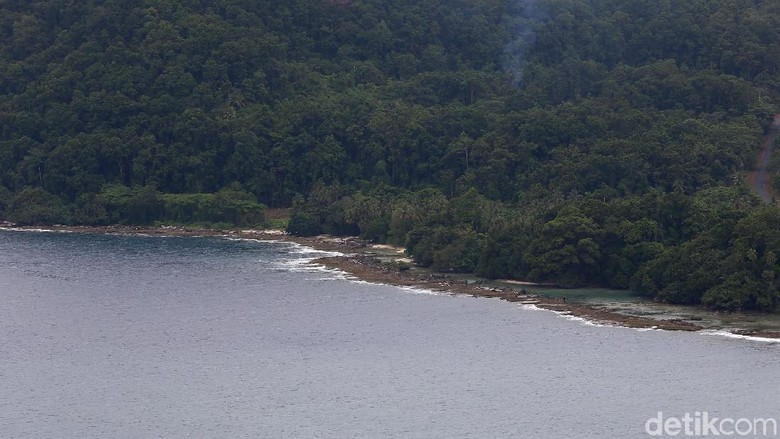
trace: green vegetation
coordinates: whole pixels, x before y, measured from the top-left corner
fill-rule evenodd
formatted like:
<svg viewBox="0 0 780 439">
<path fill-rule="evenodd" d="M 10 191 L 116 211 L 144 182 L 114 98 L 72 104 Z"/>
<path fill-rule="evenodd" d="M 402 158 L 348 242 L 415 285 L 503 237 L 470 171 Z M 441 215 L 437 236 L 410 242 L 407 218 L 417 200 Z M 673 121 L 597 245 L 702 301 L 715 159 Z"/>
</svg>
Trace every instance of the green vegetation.
<svg viewBox="0 0 780 439">
<path fill-rule="evenodd" d="M 742 185 L 764 132 L 780 108 L 780 3 L 748 0 L 543 0 L 522 2 L 493 0 L 300 0 L 288 2 L 229 0 L 202 2 L 126 0 L 85 1 L 39 0 L 27 2 L 0 1 L 0 217 L 21 223 L 149 223 L 157 221 L 255 226 L 265 223 L 265 207 L 293 207 L 287 228 L 297 234 L 359 234 L 368 239 L 405 245 L 416 263 L 440 270 L 559 283 L 566 286 L 595 285 L 634 289 L 659 300 L 729 309 L 776 310 L 779 300 L 780 211 L 764 205 Z"/>
</svg>

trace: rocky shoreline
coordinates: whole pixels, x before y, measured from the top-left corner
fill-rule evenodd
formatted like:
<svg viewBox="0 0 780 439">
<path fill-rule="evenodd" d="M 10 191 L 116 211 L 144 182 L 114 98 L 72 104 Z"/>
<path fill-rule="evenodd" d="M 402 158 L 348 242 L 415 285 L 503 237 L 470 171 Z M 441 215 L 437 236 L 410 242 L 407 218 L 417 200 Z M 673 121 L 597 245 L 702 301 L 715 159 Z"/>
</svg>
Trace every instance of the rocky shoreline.
<svg viewBox="0 0 780 439">
<path fill-rule="evenodd" d="M 20 227 L 10 223 L 0 223 L 0 229 L 10 230 L 125 235 L 193 237 L 216 237 L 265 240 L 296 243 L 324 251 L 338 252 L 343 255 L 318 258 L 311 262 L 342 271 L 361 280 L 391 285 L 412 287 L 485 298 L 496 298 L 510 302 L 531 305 L 562 314 L 582 318 L 596 323 L 626 327 L 682 331 L 700 331 L 708 328 L 680 319 L 661 319 L 628 315 L 588 305 L 569 303 L 564 299 L 546 297 L 527 293 L 520 282 L 514 287 L 499 288 L 488 287 L 436 273 L 404 267 L 395 262 L 384 262 L 377 257 L 376 246 L 356 238 L 341 238 L 328 236 L 306 237 L 296 237 L 277 230 L 229 230 L 203 229 L 175 226 L 162 226 L 150 227 L 117 225 L 105 226 L 68 226 L 58 225 L 42 227 Z M 761 330 L 730 330 L 735 335 L 780 339 L 780 332 Z"/>
<path fill-rule="evenodd" d="M 698 331 L 706 328 L 681 320 L 661 320 L 623 315 L 584 305 L 568 303 L 563 299 L 549 298 L 527 293 L 522 289 L 500 288 L 486 287 L 462 281 L 454 281 L 446 277 L 435 274 L 409 271 L 401 271 L 389 264 L 383 263 L 370 255 L 352 255 L 320 258 L 313 261 L 327 267 L 341 270 L 359 279 L 378 283 L 427 289 L 437 291 L 487 298 L 495 298 L 511 302 L 533 305 L 545 309 L 582 318 L 599 323 L 636 328 L 647 328 L 686 331 Z M 775 335 L 780 339 L 780 334 Z"/>
</svg>

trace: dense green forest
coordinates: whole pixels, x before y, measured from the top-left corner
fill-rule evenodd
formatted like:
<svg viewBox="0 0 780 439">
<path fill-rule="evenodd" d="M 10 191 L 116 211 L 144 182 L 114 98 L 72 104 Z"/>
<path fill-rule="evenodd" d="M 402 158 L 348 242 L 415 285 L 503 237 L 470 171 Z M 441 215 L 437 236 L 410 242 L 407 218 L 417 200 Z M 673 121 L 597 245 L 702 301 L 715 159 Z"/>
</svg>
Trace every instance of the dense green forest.
<svg viewBox="0 0 780 439">
<path fill-rule="evenodd" d="M 292 0 L 288 1 L 238 0 L 191 1 L 171 0 L 0 0 L 0 218 L 24 224 L 191 223 L 230 225 L 262 225 L 266 207 L 293 207 L 288 229 L 295 234 L 358 234 L 367 239 L 404 245 L 418 264 L 440 270 L 554 283 L 566 286 L 597 285 L 632 289 L 659 300 L 725 309 L 777 310 L 780 304 L 780 209 L 762 204 L 743 182 L 780 102 L 780 3 L 773 0 Z"/>
</svg>

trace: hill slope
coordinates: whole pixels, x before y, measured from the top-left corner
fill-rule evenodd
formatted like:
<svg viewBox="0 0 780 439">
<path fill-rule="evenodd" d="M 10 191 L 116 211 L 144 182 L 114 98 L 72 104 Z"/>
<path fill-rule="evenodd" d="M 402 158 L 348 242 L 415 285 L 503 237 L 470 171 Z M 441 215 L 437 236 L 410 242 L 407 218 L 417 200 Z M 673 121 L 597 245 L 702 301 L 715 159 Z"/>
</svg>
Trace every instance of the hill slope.
<svg viewBox="0 0 780 439">
<path fill-rule="evenodd" d="M 264 205 L 295 208 L 290 227 L 296 233 L 358 233 L 375 240 L 405 244 L 418 263 L 443 270 L 474 271 L 487 276 L 635 288 L 662 300 L 727 308 L 776 309 L 778 301 L 779 212 L 763 205 L 741 184 L 780 99 L 780 5 L 770 1 L 547 0 L 514 2 L 492 0 L 420 1 L 327 0 L 194 2 L 125 0 L 83 2 L 49 1 L 0 1 L 0 215 L 13 221 L 90 223 L 167 221 L 254 224 L 262 221 Z"/>
</svg>

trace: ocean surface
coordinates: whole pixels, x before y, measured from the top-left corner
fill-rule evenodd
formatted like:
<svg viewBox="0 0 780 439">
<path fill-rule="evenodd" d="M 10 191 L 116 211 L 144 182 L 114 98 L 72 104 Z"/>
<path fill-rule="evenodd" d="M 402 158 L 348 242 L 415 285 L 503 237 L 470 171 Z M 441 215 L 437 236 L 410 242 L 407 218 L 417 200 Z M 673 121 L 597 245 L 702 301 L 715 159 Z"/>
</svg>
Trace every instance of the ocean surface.
<svg viewBox="0 0 780 439">
<path fill-rule="evenodd" d="M 0 438 L 645 438 L 648 419 L 706 412 L 712 417 L 780 418 L 780 343 L 708 333 L 649 331 L 600 326 L 517 304 L 357 282 L 342 274 L 306 263 L 321 253 L 292 244 L 207 238 L 163 238 L 0 231 Z"/>
</svg>

